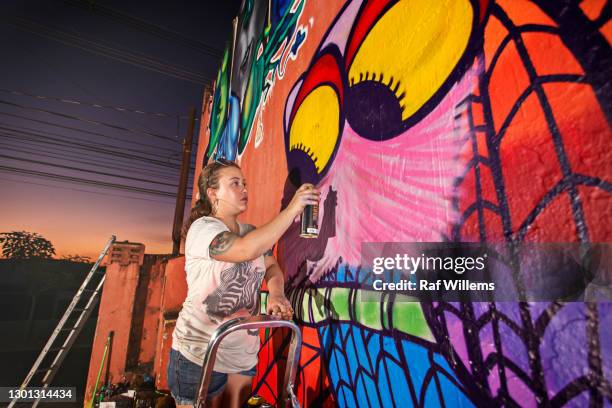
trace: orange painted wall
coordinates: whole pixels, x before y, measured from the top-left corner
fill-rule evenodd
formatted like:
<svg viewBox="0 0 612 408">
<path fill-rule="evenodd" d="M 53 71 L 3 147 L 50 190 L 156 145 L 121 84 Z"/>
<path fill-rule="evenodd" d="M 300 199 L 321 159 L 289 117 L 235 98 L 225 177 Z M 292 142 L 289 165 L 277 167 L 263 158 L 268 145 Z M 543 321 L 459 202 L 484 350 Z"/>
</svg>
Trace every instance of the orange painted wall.
<svg viewBox="0 0 612 408">
<path fill-rule="evenodd" d="M 86 391 L 87 401 L 90 400 L 103 356 L 108 333 L 113 330 L 114 334 L 109 364 L 104 364 L 98 390 L 104 382 L 108 368 L 108 378 L 111 383 L 118 383 L 124 376 L 129 382 L 134 374 L 148 374 L 155 377 L 157 389 L 168 390 L 166 373 L 173 327 L 187 293 L 184 265 L 184 257 L 171 258 L 157 255 L 144 255 L 144 246 L 140 244 L 121 244 L 113 246 L 110 254 L 112 261 L 107 267 L 106 278 L 103 288 L 99 314 L 91 357 Z M 138 340 L 138 345 L 130 344 Z"/>
<path fill-rule="evenodd" d="M 92 349 L 85 396 L 85 405 L 91 400 L 98 372 L 103 361 L 104 350 L 109 332 L 114 332 L 110 354 L 106 355 L 109 363 L 104 362 L 104 367 L 101 379 L 102 384 L 106 375 L 106 368 L 108 363 L 108 378 L 111 383 L 119 382 L 124 374 L 127 360 L 128 345 L 132 323 L 132 311 L 134 307 L 134 301 L 139 278 L 139 271 L 144 258 L 144 244 L 115 243 L 111 248 L 106 258 L 106 275 L 100 302 L 97 326 Z"/>
<path fill-rule="evenodd" d="M 148 281 L 140 345 L 138 355 L 138 364 L 146 366 L 150 365 L 153 366 L 157 350 L 157 343 L 159 323 L 162 307 L 162 293 L 167 260 L 165 258 L 155 257 L 152 265 L 149 265 L 146 271 Z"/>
<path fill-rule="evenodd" d="M 159 389 L 168 389 L 167 380 L 167 369 L 168 359 L 172 338 L 172 333 L 178 313 L 187 294 L 187 286 L 184 267 L 185 257 L 178 257 L 168 261 L 165 267 L 165 271 L 163 281 L 163 293 L 161 303 L 160 311 L 156 319 L 158 326 L 156 348 L 156 358 L 154 366 L 154 374 L 156 378 L 156 387 Z"/>
</svg>

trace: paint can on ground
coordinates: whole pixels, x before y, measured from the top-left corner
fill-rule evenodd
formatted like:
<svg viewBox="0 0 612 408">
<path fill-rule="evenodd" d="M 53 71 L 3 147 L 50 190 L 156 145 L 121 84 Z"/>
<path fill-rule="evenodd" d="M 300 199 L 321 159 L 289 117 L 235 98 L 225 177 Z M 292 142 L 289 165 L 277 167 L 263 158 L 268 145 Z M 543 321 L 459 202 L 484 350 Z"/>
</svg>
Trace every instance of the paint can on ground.
<svg viewBox="0 0 612 408">
<path fill-rule="evenodd" d="M 264 398 L 258 395 L 254 395 L 250 397 L 247 402 L 246 407 L 259 407 L 265 402 Z"/>
</svg>

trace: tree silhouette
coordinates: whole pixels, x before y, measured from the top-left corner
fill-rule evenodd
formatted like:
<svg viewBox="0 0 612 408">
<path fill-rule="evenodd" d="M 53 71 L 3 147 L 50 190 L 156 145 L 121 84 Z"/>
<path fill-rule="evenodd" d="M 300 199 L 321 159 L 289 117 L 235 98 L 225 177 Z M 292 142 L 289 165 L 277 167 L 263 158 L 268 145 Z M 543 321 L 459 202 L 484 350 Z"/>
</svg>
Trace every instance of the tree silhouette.
<svg viewBox="0 0 612 408">
<path fill-rule="evenodd" d="M 13 231 L 0 233 L 0 243 L 2 247 L 3 256 L 9 259 L 26 259 L 39 258 L 50 259 L 56 253 L 52 243 L 37 233 L 22 231 Z"/>
</svg>

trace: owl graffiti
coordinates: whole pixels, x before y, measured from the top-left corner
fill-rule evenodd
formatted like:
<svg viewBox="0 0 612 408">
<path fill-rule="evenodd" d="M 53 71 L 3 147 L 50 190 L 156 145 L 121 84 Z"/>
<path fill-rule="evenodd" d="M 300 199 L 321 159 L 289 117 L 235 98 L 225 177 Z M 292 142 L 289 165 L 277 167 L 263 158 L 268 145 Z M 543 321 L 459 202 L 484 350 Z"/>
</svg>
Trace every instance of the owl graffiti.
<svg viewBox="0 0 612 408">
<path fill-rule="evenodd" d="M 356 301 L 354 285 L 371 278 L 371 272 L 360 265 L 361 242 L 414 241 L 577 241 L 612 241 L 612 207 L 611 63 L 609 8 L 608 2 L 493 1 L 481 0 L 427 1 L 355 0 L 347 2 L 328 28 L 308 66 L 295 83 L 285 103 L 283 122 L 288 177 L 283 200 L 285 204 L 300 182 L 314 182 L 322 192 L 320 239 L 304 241 L 291 229 L 279 243 L 279 253 L 289 277 L 294 302 L 314 348 L 319 349 L 332 392 L 327 398 L 342 406 L 418 406 L 462 404 L 488 406 L 582 405 L 612 403 L 612 348 L 609 343 L 612 309 L 609 304 L 446 303 L 397 304 L 392 297 L 375 311 Z"/>
</svg>

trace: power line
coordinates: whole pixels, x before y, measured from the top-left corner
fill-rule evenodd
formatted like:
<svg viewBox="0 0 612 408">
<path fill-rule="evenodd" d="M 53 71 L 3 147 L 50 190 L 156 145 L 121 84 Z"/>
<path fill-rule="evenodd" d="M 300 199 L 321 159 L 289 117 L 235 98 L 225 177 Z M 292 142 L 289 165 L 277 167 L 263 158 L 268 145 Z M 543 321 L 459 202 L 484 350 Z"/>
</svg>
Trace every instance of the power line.
<svg viewBox="0 0 612 408">
<path fill-rule="evenodd" d="M 132 28 L 138 29 L 149 34 L 155 35 L 163 39 L 177 41 L 184 45 L 216 58 L 221 58 L 222 54 L 222 50 L 216 48 L 197 40 L 188 37 L 182 34 L 164 27 L 155 24 L 109 7 L 100 4 L 96 4 L 90 1 L 76 0 L 64 0 L 65 3 L 92 11 L 106 17 L 125 24 Z"/>
<path fill-rule="evenodd" d="M 89 148 L 83 147 L 84 150 L 111 156 L 119 157 L 119 159 L 134 158 L 138 160 L 158 166 L 165 167 L 162 169 L 135 167 L 131 161 L 127 165 L 114 159 L 110 164 L 113 164 L 116 169 L 118 165 L 127 169 L 132 169 L 148 171 L 153 175 L 174 179 L 175 175 L 170 168 L 178 169 L 181 166 L 169 166 L 166 164 L 160 164 L 155 160 L 152 164 L 150 159 L 146 158 L 143 159 L 139 156 L 130 155 L 119 152 L 108 153 L 103 149 Z M 21 144 L 25 143 L 30 145 L 34 144 L 34 147 L 38 147 L 45 148 L 46 153 L 50 147 L 56 149 L 61 152 L 78 153 L 68 150 L 59 148 L 63 147 L 79 150 L 79 147 L 73 146 L 69 141 L 63 142 L 57 142 L 33 139 L 27 135 L 10 133 L 3 133 L 0 129 L 0 138 L 7 138 L 17 141 Z M 103 158 L 97 157 L 93 158 L 97 160 L 103 160 Z M 169 171 L 169 173 L 158 173 L 165 170 Z M 64 154 L 63 158 L 75 156 L 67 156 Z M 102 161 L 102 163 L 110 163 L 107 161 Z M 82 153 L 78 158 L 83 158 Z M 189 169 L 194 170 L 193 166 Z M 46 136 L 40 136 L 43 138 Z M 151 172 L 158 171 L 154 173 Z"/>
<path fill-rule="evenodd" d="M 58 66 L 55 62 L 50 61 L 45 55 L 33 50 L 29 47 L 27 43 L 24 43 L 22 49 L 35 57 L 39 61 L 46 64 L 48 68 L 65 79 L 68 82 L 85 93 L 94 97 L 96 101 L 101 101 L 107 105 L 113 105 L 105 99 L 100 98 L 100 96 L 82 84 L 75 80 L 74 75 L 65 71 L 65 67 Z M 146 129 L 152 131 L 149 127 L 138 121 L 136 121 L 134 115 L 129 115 L 124 112 L 119 112 L 125 115 L 126 119 L 137 124 L 141 127 Z M 177 130 L 176 137 L 179 138 L 180 126 L 180 118 L 176 119 Z"/>
<path fill-rule="evenodd" d="M 161 60 L 130 50 L 116 48 L 100 43 L 85 39 L 77 35 L 54 28 L 43 25 L 32 20 L 15 16 L 7 17 L 8 23 L 17 27 L 33 33 L 83 50 L 131 64 L 133 65 L 177 78 L 206 85 L 211 82 L 210 79 L 181 67 L 176 66 Z"/>
<path fill-rule="evenodd" d="M 0 129 L 21 133 L 32 136 L 46 139 L 60 141 L 68 143 L 72 143 L 76 140 L 78 142 L 85 142 L 85 140 L 71 138 L 69 139 L 63 138 L 64 135 L 46 131 L 41 131 L 23 126 L 19 127 L 4 126 L 4 123 L 0 122 Z M 139 149 L 132 149 L 104 143 L 98 143 L 86 141 L 90 143 L 87 146 L 103 148 L 118 149 L 121 151 L 126 151 L 145 154 L 153 157 L 168 160 L 167 164 L 172 164 L 171 161 L 178 161 L 178 159 L 171 159 L 171 155 L 161 155 L 149 152 L 144 152 Z M 141 147 L 146 145 L 139 144 Z M 175 163 L 178 167 L 178 163 Z"/>
<path fill-rule="evenodd" d="M 113 156 L 136 160 L 151 163 L 160 166 L 178 169 L 180 166 L 153 159 L 132 154 L 130 154 L 93 147 L 84 144 L 73 142 L 67 142 L 63 141 L 55 142 L 51 141 L 46 143 L 57 145 L 71 147 L 74 145 L 79 146 L 84 150 L 105 154 Z M 22 139 L 38 141 L 38 140 L 23 134 L 18 135 L 2 132 L 0 130 L 0 137 L 21 140 Z M 46 137 L 48 139 L 58 139 Z"/>
<path fill-rule="evenodd" d="M 118 184 L 73 177 L 50 173 L 7 166 L 0 165 L 0 171 L 31 175 L 51 179 L 70 181 L 76 183 L 100 186 L 116 189 L 160 196 L 175 198 L 176 194 L 163 191 L 150 189 Z"/>
<path fill-rule="evenodd" d="M 115 169 L 120 168 L 124 170 L 132 170 L 147 175 L 161 178 L 169 180 L 174 180 L 178 179 L 178 175 L 173 177 L 168 174 L 162 174 L 150 171 L 150 169 L 146 169 L 130 166 L 123 164 L 111 163 L 95 160 L 84 161 L 67 154 L 59 155 L 51 154 L 46 151 L 45 152 L 41 152 L 34 149 L 28 150 L 20 149 L 12 145 L 0 143 L 0 146 L 4 146 L 5 149 L 18 153 L 29 154 L 34 154 L 38 157 L 39 156 L 57 159 L 65 160 L 69 159 L 70 162 L 111 169 Z"/>
<path fill-rule="evenodd" d="M 34 107 L 21 105 L 10 101 L 0 100 L 0 104 L 6 105 L 23 109 L 44 113 L 64 118 L 83 122 L 96 125 L 99 125 L 136 134 L 141 134 L 150 136 L 165 140 L 168 140 L 177 143 L 181 143 L 174 138 L 145 131 L 140 131 L 124 127 L 117 125 L 76 116 Z"/>
<path fill-rule="evenodd" d="M 135 154 L 125 153 L 120 151 L 110 150 L 93 145 L 42 135 L 29 132 L 11 130 L 0 126 L 0 135 L 5 138 L 20 140 L 28 140 L 40 143 L 62 146 L 78 150 L 79 149 L 121 158 L 141 161 L 167 168 L 177 169 L 181 168 L 179 164 L 168 161 L 163 161 L 148 157 Z M 3 132 L 1 129 L 7 129 Z"/>
<path fill-rule="evenodd" d="M 0 92 L 7 93 L 19 96 L 25 96 L 41 100 L 47 100 L 69 104 L 74 105 L 79 105 L 96 108 L 108 109 L 120 112 L 126 112 L 163 118 L 170 118 L 185 117 L 178 114 L 174 114 L 162 112 L 151 112 L 139 109 L 118 106 L 106 105 L 102 105 L 84 101 L 41 95 L 30 93 L 24 91 L 12 90 L 0 88 Z"/>
<path fill-rule="evenodd" d="M 163 170 L 156 171 L 152 168 L 145 168 L 123 163 L 117 160 L 105 161 L 104 158 L 93 157 L 89 157 L 82 155 L 74 154 L 78 152 L 71 151 L 55 146 L 50 146 L 46 145 L 42 146 L 36 144 L 32 145 L 33 142 L 28 140 L 20 141 L 18 145 L 6 143 L 0 143 L 0 145 L 4 146 L 9 149 L 22 153 L 59 159 L 90 165 L 100 166 L 115 169 L 120 168 L 128 170 L 139 171 L 154 176 L 170 179 L 176 179 L 178 176 L 171 173 L 164 173 Z"/>
<path fill-rule="evenodd" d="M 123 179 L 148 183 L 153 184 L 172 187 L 176 187 L 176 184 L 158 182 L 150 180 L 134 177 L 118 174 L 97 171 L 80 168 L 78 167 L 62 165 L 53 163 L 29 159 L 14 157 L 15 156 L 4 155 L 0 154 L 0 158 L 3 158 L 35 164 L 39 164 L 63 169 L 83 172 L 110 177 L 120 178 Z"/>
<path fill-rule="evenodd" d="M 12 17 L 8 19 L 9 24 L 37 35 L 47 38 L 102 56 L 126 63 L 172 77 L 199 84 L 200 85 L 209 85 L 213 82 L 208 78 L 183 68 L 175 66 L 163 61 L 147 56 L 143 54 L 111 47 L 56 29 L 50 28 L 30 20 L 18 17 Z"/>
<path fill-rule="evenodd" d="M 61 147 L 73 148 L 73 147 L 61 145 L 57 146 L 52 145 L 46 142 L 13 138 L 19 144 L 0 143 L 2 145 L 12 149 L 23 153 L 40 155 L 72 161 L 80 161 L 80 159 L 89 159 L 83 164 L 98 165 L 108 165 L 108 168 L 115 169 L 119 167 L 123 169 L 138 171 L 158 177 L 162 177 L 171 180 L 176 180 L 178 176 L 176 170 L 174 171 L 165 168 L 161 169 L 150 167 L 139 167 L 130 161 L 126 164 L 119 159 L 107 159 L 104 157 L 86 156 L 81 153 L 66 149 Z M 28 150 L 19 150 L 19 148 L 24 148 Z M 49 155 L 49 153 L 57 153 L 54 155 Z M 190 177 L 194 176 L 191 172 Z"/>
<path fill-rule="evenodd" d="M 15 180 L 4 178 L 0 178 L 2 180 L 12 182 L 19 184 L 28 184 L 51 188 L 56 189 L 56 188 L 87 193 L 108 196 L 118 197 L 137 200 L 152 202 L 161 203 L 157 200 L 148 199 L 140 197 L 135 197 L 118 194 L 113 194 L 105 192 L 99 192 L 86 190 L 64 186 L 58 185 L 52 185 L 23 180 Z M 174 205 L 174 203 L 170 201 L 166 202 L 162 202 L 170 205 Z M 22 175 L 22 177 L 31 177 L 28 175 Z M 57 181 L 57 183 L 63 183 L 63 181 Z"/>
<path fill-rule="evenodd" d="M 26 120 L 37 123 L 52 126 L 59 128 L 77 132 L 97 136 L 103 137 L 114 140 L 120 141 L 128 144 L 137 145 L 141 147 L 145 146 L 145 147 L 161 151 L 167 152 L 172 149 L 165 149 L 154 146 L 145 145 L 141 142 L 137 142 L 116 137 L 100 133 L 78 128 L 32 118 L 24 116 L 6 112 L 1 112 L 0 110 L 0 115 Z M 136 150 L 139 152 L 155 155 L 155 154 L 146 152 L 142 152 L 141 150 Z M 44 132 L 53 135 L 57 135 L 56 133 L 48 132 Z M 123 150 L 128 150 L 135 151 L 132 149 L 124 148 L 122 147 Z"/>
<path fill-rule="evenodd" d="M 178 162 L 178 159 L 173 159 L 172 157 L 181 152 L 173 152 L 159 148 L 156 150 L 164 151 L 170 154 L 161 154 L 145 151 L 142 148 L 153 147 L 142 143 L 132 143 L 141 147 L 141 149 L 134 149 L 117 145 L 97 142 L 90 142 L 90 139 L 83 139 L 76 137 L 68 137 L 64 134 L 46 131 L 32 128 L 25 126 L 11 126 L 11 124 L 0 122 L 0 129 L 3 129 L 15 132 L 20 132 L 41 138 L 47 138 L 60 137 L 56 140 L 61 140 L 70 143 L 75 141 L 80 142 L 88 142 L 90 146 L 115 149 L 147 155 L 165 160 L 169 160 L 168 163 L 172 161 Z M 74 128 L 74 131 L 78 132 L 79 128 Z M 4 112 L 0 112 L 0 116 L 4 114 Z M 121 139 L 114 139 L 120 141 L 124 141 Z M 30 119 L 26 117 L 21 117 L 25 119 Z M 14 117 L 18 115 L 10 115 Z"/>
</svg>

